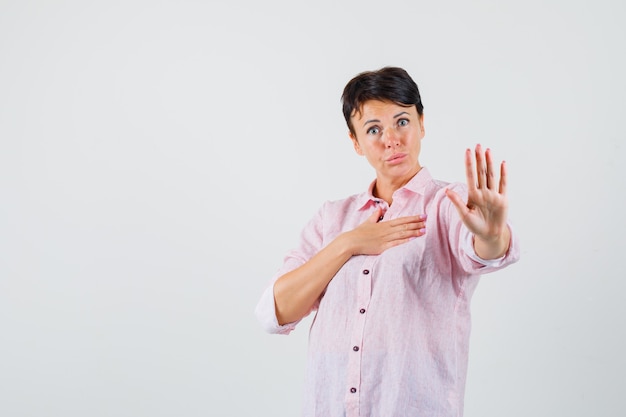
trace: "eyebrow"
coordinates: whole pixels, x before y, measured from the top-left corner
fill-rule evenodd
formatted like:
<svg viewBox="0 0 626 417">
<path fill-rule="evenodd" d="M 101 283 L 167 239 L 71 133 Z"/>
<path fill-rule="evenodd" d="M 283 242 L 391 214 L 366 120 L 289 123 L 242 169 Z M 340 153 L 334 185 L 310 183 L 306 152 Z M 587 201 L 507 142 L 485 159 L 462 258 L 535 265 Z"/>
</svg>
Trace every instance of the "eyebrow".
<svg viewBox="0 0 626 417">
<path fill-rule="evenodd" d="M 368 123 L 372 123 L 375 122 L 380 123 L 380 120 L 376 119 L 369 119 L 371 120 L 367 120 L 363 125 L 364 126 L 368 124 Z M 409 113 L 405 111 L 403 111 L 393 116 L 394 119 L 404 114 L 409 115 Z"/>
</svg>

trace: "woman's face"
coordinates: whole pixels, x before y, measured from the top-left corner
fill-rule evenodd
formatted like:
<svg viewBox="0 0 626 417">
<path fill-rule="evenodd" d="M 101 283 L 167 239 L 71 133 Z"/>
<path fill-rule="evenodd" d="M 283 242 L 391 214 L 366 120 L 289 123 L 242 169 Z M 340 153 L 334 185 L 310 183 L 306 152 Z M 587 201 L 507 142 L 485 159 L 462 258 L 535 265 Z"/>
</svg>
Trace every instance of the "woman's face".
<svg viewBox="0 0 626 417">
<path fill-rule="evenodd" d="M 424 136 L 423 117 L 418 114 L 415 106 L 405 107 L 392 102 L 371 100 L 364 103 L 360 113 L 356 113 L 350 118 L 356 135 L 350 134 L 356 153 L 364 156 L 376 171 L 378 180 L 388 180 L 394 183 L 400 182 L 405 183 L 421 169 L 418 159 L 421 146 L 421 140 Z"/>
</svg>

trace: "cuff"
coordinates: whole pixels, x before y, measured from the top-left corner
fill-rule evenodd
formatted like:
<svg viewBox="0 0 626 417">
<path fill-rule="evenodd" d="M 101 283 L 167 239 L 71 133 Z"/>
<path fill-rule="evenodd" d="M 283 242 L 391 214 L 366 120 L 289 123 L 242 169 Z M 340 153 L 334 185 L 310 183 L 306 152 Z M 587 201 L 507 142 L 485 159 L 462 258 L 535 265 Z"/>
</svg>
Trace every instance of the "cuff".
<svg viewBox="0 0 626 417">
<path fill-rule="evenodd" d="M 288 334 L 295 329 L 298 322 L 294 322 L 281 325 L 278 323 L 276 315 L 275 304 L 273 290 L 273 283 L 263 293 L 260 300 L 257 305 L 255 310 L 255 314 L 263 329 L 267 332 L 273 334 Z"/>
<path fill-rule="evenodd" d="M 474 234 L 466 229 L 465 237 L 462 244 L 462 248 L 469 258 L 478 263 L 484 266 L 491 267 L 497 267 L 501 265 L 503 260 L 506 258 L 508 251 L 502 257 L 494 259 L 483 259 L 476 254 L 474 247 Z M 511 244 L 509 241 L 509 248 Z"/>
</svg>

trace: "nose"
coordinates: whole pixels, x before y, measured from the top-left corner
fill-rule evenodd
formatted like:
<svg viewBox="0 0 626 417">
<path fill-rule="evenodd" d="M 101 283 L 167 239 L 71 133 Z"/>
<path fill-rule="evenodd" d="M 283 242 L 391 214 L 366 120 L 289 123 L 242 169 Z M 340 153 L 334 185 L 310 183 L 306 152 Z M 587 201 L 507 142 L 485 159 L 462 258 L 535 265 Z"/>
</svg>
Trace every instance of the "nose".
<svg viewBox="0 0 626 417">
<path fill-rule="evenodd" d="M 384 143 L 387 148 L 390 148 L 395 146 L 399 146 L 400 142 L 399 136 L 395 129 L 393 127 L 389 127 L 385 129 L 384 128 L 384 133 L 383 137 Z"/>
</svg>

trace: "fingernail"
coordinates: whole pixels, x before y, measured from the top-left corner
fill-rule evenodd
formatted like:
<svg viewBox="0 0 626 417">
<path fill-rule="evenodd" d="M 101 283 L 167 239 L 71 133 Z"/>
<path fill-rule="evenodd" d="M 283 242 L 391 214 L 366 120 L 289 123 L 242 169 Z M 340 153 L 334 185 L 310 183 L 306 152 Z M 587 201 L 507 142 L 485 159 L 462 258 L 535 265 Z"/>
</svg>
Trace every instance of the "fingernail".
<svg viewBox="0 0 626 417">
<path fill-rule="evenodd" d="M 419 228 L 419 232 L 422 234 L 425 234 L 426 233 L 426 229 L 424 228 L 420 229 Z"/>
<path fill-rule="evenodd" d="M 428 216 L 426 215 L 428 214 L 423 214 L 419 217 L 423 220 L 426 220 Z"/>
</svg>

